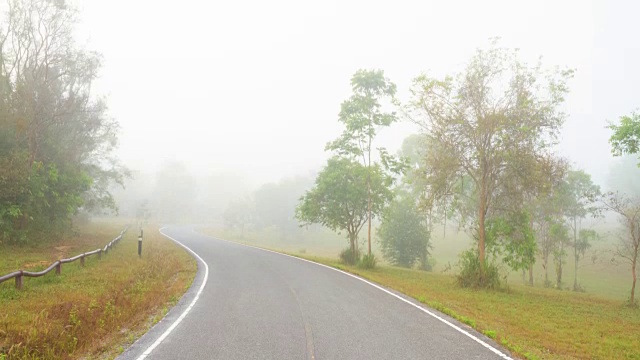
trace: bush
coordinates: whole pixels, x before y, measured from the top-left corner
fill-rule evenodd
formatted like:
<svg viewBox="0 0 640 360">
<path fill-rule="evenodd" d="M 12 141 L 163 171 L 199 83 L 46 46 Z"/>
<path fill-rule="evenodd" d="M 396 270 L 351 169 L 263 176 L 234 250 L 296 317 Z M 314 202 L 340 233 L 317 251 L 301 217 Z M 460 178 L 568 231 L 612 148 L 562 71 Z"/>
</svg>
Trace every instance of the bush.
<svg viewBox="0 0 640 360">
<path fill-rule="evenodd" d="M 360 261 L 358 263 L 358 267 L 365 269 L 370 269 L 375 268 L 376 264 L 377 264 L 377 260 L 374 254 L 372 252 L 371 254 L 367 254 L 361 257 Z"/>
<path fill-rule="evenodd" d="M 481 273 L 479 257 L 476 249 L 470 249 L 461 253 L 459 262 L 460 272 L 457 276 L 458 285 L 465 288 L 481 288 L 496 289 L 500 287 L 500 281 L 499 270 L 498 265 L 487 260 L 485 262 L 484 277 Z"/>
<path fill-rule="evenodd" d="M 424 216 L 417 208 L 415 198 L 406 193 L 401 192 L 399 196 L 393 201 L 382 216 L 382 222 L 377 232 L 380 242 L 382 254 L 387 261 L 393 265 L 403 267 L 410 268 L 419 263 L 421 267 L 429 255 L 430 243 L 430 233 L 425 221 Z"/>
<path fill-rule="evenodd" d="M 339 256 L 343 263 L 349 265 L 354 265 L 358 263 L 360 259 L 360 255 L 358 251 L 356 251 L 354 255 L 354 253 L 350 247 L 348 247 L 341 252 Z"/>
</svg>

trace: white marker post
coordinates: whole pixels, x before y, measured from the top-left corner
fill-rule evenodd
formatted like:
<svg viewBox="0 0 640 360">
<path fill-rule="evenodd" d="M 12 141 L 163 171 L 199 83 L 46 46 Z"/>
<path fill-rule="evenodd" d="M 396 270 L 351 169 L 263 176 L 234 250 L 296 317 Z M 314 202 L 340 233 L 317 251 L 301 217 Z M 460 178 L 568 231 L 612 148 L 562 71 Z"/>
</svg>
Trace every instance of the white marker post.
<svg viewBox="0 0 640 360">
<path fill-rule="evenodd" d="M 143 233 L 143 229 L 140 229 L 140 234 L 138 238 L 138 253 L 139 257 L 141 257 L 142 251 L 142 247 Z"/>
</svg>

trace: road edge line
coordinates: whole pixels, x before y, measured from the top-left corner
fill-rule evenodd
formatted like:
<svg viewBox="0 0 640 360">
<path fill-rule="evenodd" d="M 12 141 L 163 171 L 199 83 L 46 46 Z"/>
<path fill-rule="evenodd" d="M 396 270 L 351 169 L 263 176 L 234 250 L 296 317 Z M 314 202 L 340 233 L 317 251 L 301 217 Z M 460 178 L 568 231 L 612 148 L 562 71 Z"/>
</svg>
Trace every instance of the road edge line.
<svg viewBox="0 0 640 360">
<path fill-rule="evenodd" d="M 167 227 L 163 227 L 159 229 L 160 234 L 173 241 L 188 251 L 204 265 L 205 273 L 202 283 L 195 297 L 189 305 L 182 313 L 165 331 L 162 335 L 139 356 L 136 360 L 143 360 L 150 355 L 153 350 L 164 341 L 167 336 L 172 332 L 191 310 L 199 298 L 208 280 L 209 269 L 207 263 L 195 252 L 179 241 L 161 231 Z"/>
<path fill-rule="evenodd" d="M 380 290 L 412 306 L 438 320 L 473 340 L 479 344 L 505 360 L 514 360 L 514 359 L 465 330 L 422 306 L 416 304 L 370 281 L 351 273 L 323 264 L 306 259 L 284 253 L 259 247 L 219 238 L 212 236 L 208 236 L 214 239 L 227 242 L 252 248 L 288 257 L 310 263 L 336 271 L 359 280 Z"/>
</svg>

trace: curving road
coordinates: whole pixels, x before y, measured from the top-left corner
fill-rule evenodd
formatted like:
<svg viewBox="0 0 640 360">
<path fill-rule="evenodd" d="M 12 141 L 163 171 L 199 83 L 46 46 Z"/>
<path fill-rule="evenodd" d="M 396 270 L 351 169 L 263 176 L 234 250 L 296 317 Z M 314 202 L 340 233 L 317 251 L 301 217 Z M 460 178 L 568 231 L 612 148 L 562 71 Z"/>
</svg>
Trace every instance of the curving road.
<svg viewBox="0 0 640 360">
<path fill-rule="evenodd" d="M 199 270 L 193 285 L 177 306 L 156 326 L 121 355 L 119 359 L 265 359 L 509 359 L 508 354 L 489 339 L 450 318 L 427 309 L 441 319 L 428 314 L 414 301 L 374 286 L 357 278 L 329 268 L 298 259 L 201 235 L 185 227 L 163 228 L 164 234 L 188 247 L 199 256 Z"/>
</svg>

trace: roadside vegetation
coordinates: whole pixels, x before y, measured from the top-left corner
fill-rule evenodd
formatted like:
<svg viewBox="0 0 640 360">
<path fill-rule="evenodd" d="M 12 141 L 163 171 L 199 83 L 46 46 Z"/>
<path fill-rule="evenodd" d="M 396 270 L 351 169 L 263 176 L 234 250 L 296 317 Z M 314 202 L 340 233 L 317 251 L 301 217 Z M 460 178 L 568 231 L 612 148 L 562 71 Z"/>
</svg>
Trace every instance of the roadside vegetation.
<svg viewBox="0 0 640 360">
<path fill-rule="evenodd" d="M 169 309 L 176 303 L 192 283 L 197 267 L 191 256 L 174 243 L 160 235 L 156 227 L 145 227 L 143 257 L 137 258 L 137 227 L 132 227 L 118 245 L 100 259 L 95 256 L 86 259 L 85 267 L 81 267 L 79 261 L 63 265 L 60 276 L 51 273 L 39 278 L 25 278 L 22 290 L 16 290 L 13 280 L 0 284 L 0 359 L 49 359 L 112 358 L 122 351 L 164 316 Z M 101 222 L 82 226 L 75 234 L 54 242 L 41 243 L 36 246 L 0 245 L 0 274 L 21 269 L 36 271 L 43 269 L 55 260 L 102 247 L 124 228 L 124 222 Z"/>
</svg>

